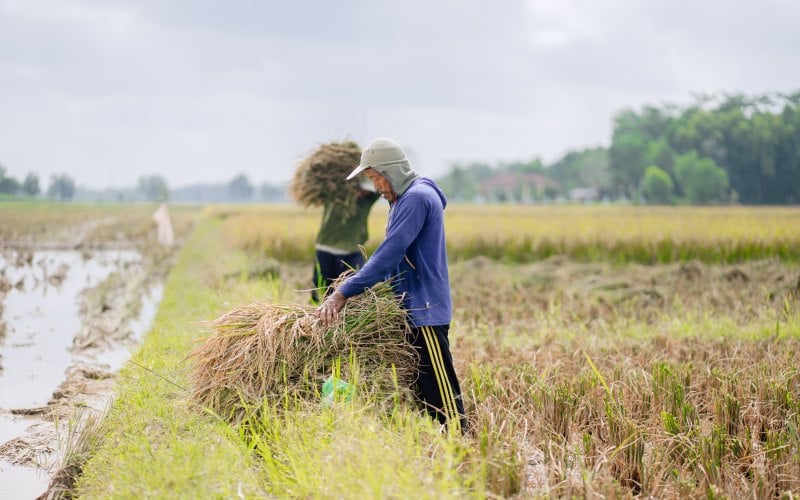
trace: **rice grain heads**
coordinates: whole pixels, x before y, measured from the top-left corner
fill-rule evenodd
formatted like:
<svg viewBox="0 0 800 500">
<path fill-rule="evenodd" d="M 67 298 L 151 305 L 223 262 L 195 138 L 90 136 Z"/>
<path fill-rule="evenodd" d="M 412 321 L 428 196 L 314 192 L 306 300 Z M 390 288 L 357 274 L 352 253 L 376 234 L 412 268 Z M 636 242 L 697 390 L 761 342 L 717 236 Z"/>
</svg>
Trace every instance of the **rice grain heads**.
<svg viewBox="0 0 800 500">
<path fill-rule="evenodd" d="M 357 373 L 359 390 L 379 390 L 390 392 L 397 388 L 409 388 L 416 375 L 417 353 L 407 339 L 408 326 L 402 305 L 388 283 L 380 283 L 361 295 L 350 298 L 340 313 L 338 323 L 327 329 L 315 319 L 313 306 L 284 303 L 252 303 L 229 312 L 209 323 L 214 333 L 190 353 L 192 390 L 195 401 L 232 421 L 238 420 L 247 408 L 261 403 L 265 398 L 279 397 L 287 393 L 310 399 L 318 396 L 319 384 L 339 366 L 342 379 L 352 379 Z"/>
<path fill-rule="evenodd" d="M 358 178 L 347 181 L 346 177 L 360 162 L 361 150 L 356 142 L 347 142 L 322 144 L 311 154 L 299 163 L 294 173 L 290 186 L 290 192 L 293 198 L 304 206 L 321 206 L 332 203 L 338 204 L 346 211 L 351 211 L 355 209 L 355 202 L 359 191 Z"/>
</svg>

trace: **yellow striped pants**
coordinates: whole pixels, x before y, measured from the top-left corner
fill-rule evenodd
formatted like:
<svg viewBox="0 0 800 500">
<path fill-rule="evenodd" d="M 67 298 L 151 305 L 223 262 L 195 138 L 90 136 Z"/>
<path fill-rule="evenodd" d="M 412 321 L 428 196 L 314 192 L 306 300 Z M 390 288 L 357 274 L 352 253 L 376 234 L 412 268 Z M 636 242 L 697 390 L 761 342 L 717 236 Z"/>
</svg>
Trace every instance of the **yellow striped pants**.
<svg viewBox="0 0 800 500">
<path fill-rule="evenodd" d="M 467 424 L 462 400 L 461 391 L 450 353 L 448 337 L 449 325 L 412 327 L 411 339 L 420 356 L 419 372 L 416 385 L 417 394 L 424 408 L 431 417 L 448 426 L 457 426 L 453 429 L 464 432 Z"/>
</svg>

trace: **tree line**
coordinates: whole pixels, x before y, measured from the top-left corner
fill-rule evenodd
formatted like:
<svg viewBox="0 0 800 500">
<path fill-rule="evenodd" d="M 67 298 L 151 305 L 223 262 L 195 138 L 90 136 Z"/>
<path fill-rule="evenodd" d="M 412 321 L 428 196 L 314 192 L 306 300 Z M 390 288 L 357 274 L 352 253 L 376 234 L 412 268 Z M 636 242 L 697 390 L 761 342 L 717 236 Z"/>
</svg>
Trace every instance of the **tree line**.
<svg viewBox="0 0 800 500">
<path fill-rule="evenodd" d="M 611 143 L 608 148 L 601 147 L 572 151 L 551 165 L 545 165 L 538 159 L 522 162 L 507 162 L 492 166 L 484 163 L 456 164 L 439 181 L 448 196 L 463 201 L 486 199 L 497 201 L 524 201 L 525 197 L 533 201 L 550 201 L 582 199 L 624 201 L 659 204 L 687 203 L 694 204 L 727 203 L 762 204 L 800 204 L 800 91 L 793 94 L 766 94 L 754 96 L 721 94 L 696 96 L 694 102 L 684 107 L 668 104 L 661 106 L 645 106 L 639 111 L 625 108 L 614 117 Z M 519 182 L 491 183 L 501 176 L 516 178 Z"/>
<path fill-rule="evenodd" d="M 21 196 L 27 198 L 34 198 L 39 197 L 42 193 L 39 176 L 32 172 L 27 174 L 25 178 L 21 181 L 7 174 L 6 166 L 0 165 L 0 196 L 7 197 Z M 44 194 L 49 198 L 59 200 L 70 200 L 74 194 L 75 188 L 74 180 L 67 175 L 53 175 L 50 179 L 49 185 Z"/>
<path fill-rule="evenodd" d="M 792 94 L 773 93 L 750 96 L 739 94 L 698 95 L 691 104 L 682 107 L 672 104 L 658 106 L 646 105 L 640 110 L 624 109 L 613 118 L 611 145 L 571 151 L 547 166 L 539 158 L 523 161 L 508 161 L 493 165 L 483 162 L 452 164 L 447 174 L 437 179 L 448 197 L 456 201 L 545 202 L 574 201 L 602 201 L 662 204 L 716 204 L 733 203 L 756 204 L 800 204 L 800 91 Z M 90 190 L 77 187 L 73 178 L 66 174 L 52 175 L 44 195 L 53 200 L 128 201 L 232 202 L 286 202 L 286 187 L 267 183 L 256 187 L 245 174 L 238 174 L 226 182 L 191 185 L 171 190 L 161 175 L 141 176 L 134 187 Z M 43 194 L 38 176 L 31 172 L 21 181 L 7 175 L 4 167 L 0 164 L 0 196 L 36 198 Z"/>
<path fill-rule="evenodd" d="M 21 181 L 6 174 L 7 169 L 0 164 L 0 199 L 19 198 L 35 199 L 43 197 L 54 201 L 99 201 L 132 202 L 140 201 L 153 202 L 171 201 L 186 202 L 253 202 L 264 201 L 268 202 L 285 201 L 285 187 L 265 183 L 259 186 L 254 185 L 245 174 L 239 174 L 226 182 L 189 185 L 171 190 L 162 175 L 148 175 L 139 177 L 135 186 L 119 188 L 90 189 L 77 186 L 73 177 L 67 174 L 55 174 L 50 177 L 48 187 L 43 193 L 38 174 L 30 173 Z"/>
</svg>

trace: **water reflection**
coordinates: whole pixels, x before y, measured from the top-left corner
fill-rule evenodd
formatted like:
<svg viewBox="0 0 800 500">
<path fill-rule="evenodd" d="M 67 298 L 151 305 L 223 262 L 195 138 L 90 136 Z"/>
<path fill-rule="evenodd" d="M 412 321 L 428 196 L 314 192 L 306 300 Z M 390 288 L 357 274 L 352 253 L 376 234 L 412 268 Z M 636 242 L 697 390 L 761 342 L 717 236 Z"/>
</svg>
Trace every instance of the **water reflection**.
<svg viewBox="0 0 800 500">
<path fill-rule="evenodd" d="M 3 300 L 3 317 L 7 331 L 0 340 L 0 446 L 24 435 L 32 425 L 43 422 L 41 418 L 11 414 L 12 410 L 34 410 L 47 404 L 56 388 L 63 382 L 67 368 L 81 358 L 70 352 L 74 337 L 81 329 L 80 295 L 83 290 L 97 286 L 113 272 L 139 262 L 140 258 L 137 252 L 125 250 L 95 251 L 91 255 L 77 251 L 36 251 L 23 257 L 0 255 L 0 267 L 7 291 Z M 143 291 L 140 316 L 129 323 L 131 342 L 94 352 L 92 362 L 107 364 L 112 372 L 117 371 L 130 355 L 130 350 L 149 328 L 161 299 L 163 289 L 160 284 Z M 45 491 L 49 478 L 46 471 L 33 466 L 19 465 L 0 460 L 0 498 L 33 498 Z M 42 462 L 48 462 L 53 457 L 41 457 Z"/>
</svg>

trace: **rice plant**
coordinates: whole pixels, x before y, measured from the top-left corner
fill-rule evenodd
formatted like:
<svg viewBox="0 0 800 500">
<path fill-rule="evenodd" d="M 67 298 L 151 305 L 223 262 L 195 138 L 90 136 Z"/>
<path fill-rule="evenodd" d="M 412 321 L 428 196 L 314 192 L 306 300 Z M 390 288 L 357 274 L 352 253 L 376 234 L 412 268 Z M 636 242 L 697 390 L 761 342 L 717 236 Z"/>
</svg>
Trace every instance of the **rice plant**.
<svg viewBox="0 0 800 500">
<path fill-rule="evenodd" d="M 360 369 L 361 377 L 359 383 L 370 389 L 377 387 L 392 390 L 395 383 L 408 389 L 416 376 L 417 354 L 407 337 L 408 327 L 402 306 L 388 283 L 381 283 L 370 290 L 349 300 L 340 315 L 338 323 L 330 327 L 323 327 L 313 314 L 314 307 L 288 303 L 252 303 L 228 312 L 210 323 L 214 332 L 189 354 L 192 361 L 192 389 L 195 400 L 233 422 L 241 418 L 242 406 L 258 405 L 262 398 L 280 396 L 286 392 L 311 397 L 318 395 L 318 384 L 340 366 L 345 378 L 355 375 L 353 370 Z"/>
<path fill-rule="evenodd" d="M 92 456 L 104 437 L 106 430 L 102 415 L 97 414 L 82 410 L 78 410 L 72 417 L 68 419 L 66 429 L 61 427 L 56 419 L 56 430 L 58 434 L 58 459 L 55 472 L 51 477 L 47 492 L 41 497 L 48 499 L 66 499 L 73 498 L 75 485 L 82 473 L 84 465 Z"/>
<path fill-rule="evenodd" d="M 448 253 L 451 260 L 485 257 L 512 263 L 523 263 L 564 255 L 580 262 L 598 262 L 658 264 L 695 261 L 715 263 L 734 263 L 773 258 L 796 262 L 800 257 L 800 209 L 793 207 L 716 207 L 556 206 L 449 205 L 445 211 Z M 237 246 L 259 255 L 267 255 L 280 260 L 309 260 L 320 214 L 318 209 L 311 210 L 293 206 L 271 206 L 225 209 L 224 230 L 227 238 Z M 371 237 L 366 246 L 370 254 L 382 239 L 387 210 L 376 207 L 370 216 L 369 231 Z"/>
</svg>

